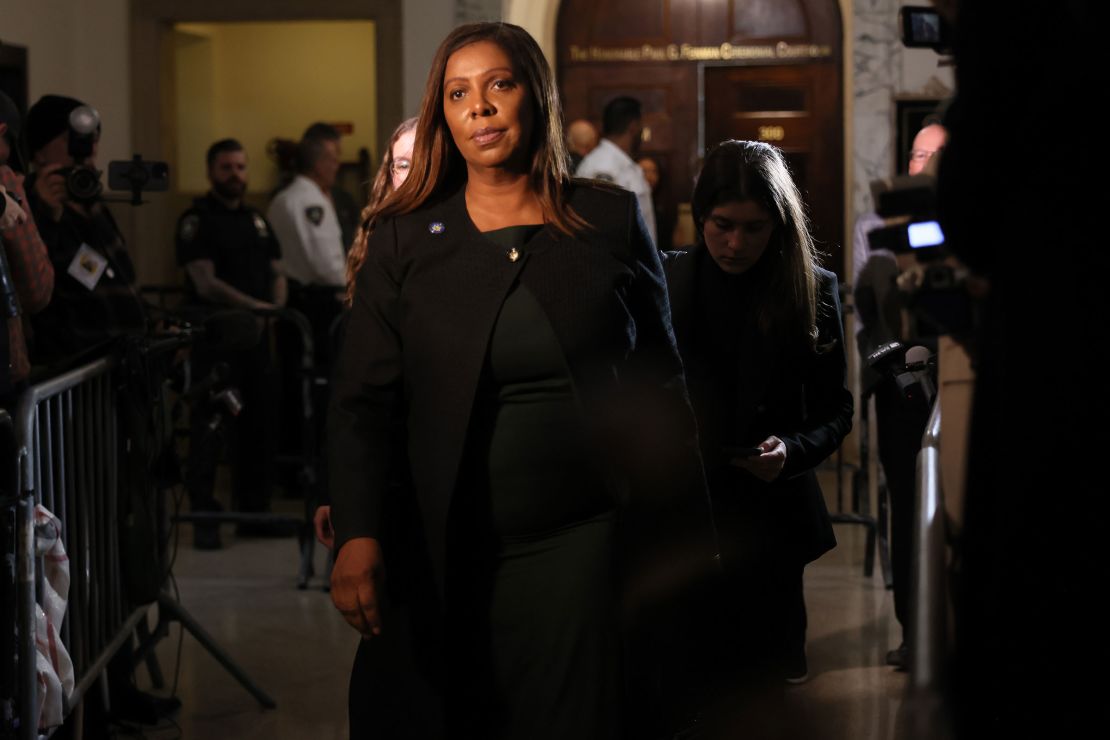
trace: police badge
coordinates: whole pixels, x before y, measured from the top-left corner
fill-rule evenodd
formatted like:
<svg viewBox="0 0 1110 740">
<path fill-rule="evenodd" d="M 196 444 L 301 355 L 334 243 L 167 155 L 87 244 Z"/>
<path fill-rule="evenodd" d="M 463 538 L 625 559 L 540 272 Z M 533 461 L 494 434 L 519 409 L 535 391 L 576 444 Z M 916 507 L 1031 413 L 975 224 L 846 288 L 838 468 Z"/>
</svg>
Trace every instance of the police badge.
<svg viewBox="0 0 1110 740">
<path fill-rule="evenodd" d="M 323 206 L 316 206 L 310 206 L 306 208 L 305 213 L 306 217 L 313 225 L 318 226 L 322 223 L 324 212 Z"/>
<path fill-rule="evenodd" d="M 260 214 L 255 213 L 253 216 L 253 223 L 260 239 L 265 239 L 269 237 L 269 233 L 267 225 L 265 221 Z"/>
</svg>

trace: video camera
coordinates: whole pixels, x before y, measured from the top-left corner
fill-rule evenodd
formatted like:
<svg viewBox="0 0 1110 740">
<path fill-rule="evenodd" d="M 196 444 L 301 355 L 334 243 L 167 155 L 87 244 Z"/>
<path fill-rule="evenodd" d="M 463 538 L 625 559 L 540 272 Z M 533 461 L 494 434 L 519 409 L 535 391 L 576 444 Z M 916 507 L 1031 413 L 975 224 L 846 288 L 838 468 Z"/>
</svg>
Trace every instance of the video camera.
<svg viewBox="0 0 1110 740">
<path fill-rule="evenodd" d="M 74 109 L 69 116 L 68 153 L 76 164 L 58 170 L 58 174 L 65 178 L 67 193 L 74 202 L 89 204 L 99 199 L 103 191 L 102 177 L 103 172 L 88 164 L 101 129 L 100 115 L 93 106 L 83 105 Z M 108 177 L 108 188 L 115 191 L 130 191 L 131 198 L 128 202 L 134 205 L 140 205 L 142 191 L 167 191 L 169 184 L 169 169 L 167 163 L 144 161 L 138 153 L 130 160 L 109 162 Z"/>
<path fill-rule="evenodd" d="M 937 216 L 935 178 L 931 175 L 922 173 L 872 181 L 871 188 L 877 214 L 884 219 L 885 225 L 867 233 L 870 251 L 887 250 L 897 258 L 901 255 L 913 255 L 916 264 L 909 269 L 904 269 L 898 279 L 898 288 L 908 296 L 908 307 L 931 334 L 967 334 L 975 326 L 974 306 L 966 290 L 968 271 L 949 258 L 943 230 Z"/>
<path fill-rule="evenodd" d="M 157 329 L 145 335 L 125 338 L 123 355 L 127 358 L 121 365 L 135 379 L 128 386 L 135 388 L 148 387 L 148 392 L 143 395 L 153 407 L 159 407 L 158 415 L 172 421 L 183 408 L 205 415 L 206 433 L 216 434 L 227 419 L 238 416 L 245 405 L 241 391 L 235 384 L 228 362 L 217 358 L 228 352 L 238 352 L 254 348 L 262 337 L 262 327 L 254 313 L 233 309 L 199 309 L 195 311 L 167 313 L 161 318 Z M 175 449 L 163 442 L 162 475 L 169 481 L 180 475 Z M 205 361 L 197 362 L 198 355 L 204 355 Z"/>
<path fill-rule="evenodd" d="M 935 8 L 926 6 L 902 6 L 899 11 L 899 19 L 903 45 L 909 48 L 931 48 L 939 54 L 947 54 L 951 53 L 952 30 L 946 20 Z"/>
<path fill-rule="evenodd" d="M 927 174 L 918 174 L 871 181 L 871 195 L 878 215 L 888 224 L 868 232 L 869 247 L 873 251 L 886 249 L 896 255 L 913 253 L 919 262 L 929 262 L 945 257 L 943 231 L 937 219 L 936 208 L 935 178 Z"/>
</svg>

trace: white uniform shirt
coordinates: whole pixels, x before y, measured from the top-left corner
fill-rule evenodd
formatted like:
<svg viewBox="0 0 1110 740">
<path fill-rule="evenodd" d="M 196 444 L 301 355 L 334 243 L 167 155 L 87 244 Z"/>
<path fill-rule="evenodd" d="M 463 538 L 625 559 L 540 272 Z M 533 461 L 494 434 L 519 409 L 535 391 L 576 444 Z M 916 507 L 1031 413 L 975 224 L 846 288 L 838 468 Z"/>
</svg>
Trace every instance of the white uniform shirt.
<svg viewBox="0 0 1110 740">
<path fill-rule="evenodd" d="M 268 209 L 267 217 L 280 244 L 282 256 L 278 267 L 284 275 L 305 285 L 343 287 L 346 282 L 346 259 L 342 241 L 342 234 L 333 202 L 316 183 L 304 175 L 298 175 L 289 185 L 275 196 Z"/>
<path fill-rule="evenodd" d="M 861 215 L 855 225 L 853 239 L 852 285 L 853 289 L 858 285 L 860 272 L 873 255 L 882 255 L 894 258 L 893 253 L 885 249 L 871 251 L 869 243 L 868 234 L 871 230 L 883 227 L 886 223 L 873 211 Z"/>
<path fill-rule="evenodd" d="M 593 150 L 583 158 L 575 173 L 579 177 L 597 179 L 607 181 L 634 193 L 637 197 L 642 214 L 654 244 L 658 244 L 654 208 L 650 187 L 639 165 L 620 148 L 604 137 Z"/>
</svg>

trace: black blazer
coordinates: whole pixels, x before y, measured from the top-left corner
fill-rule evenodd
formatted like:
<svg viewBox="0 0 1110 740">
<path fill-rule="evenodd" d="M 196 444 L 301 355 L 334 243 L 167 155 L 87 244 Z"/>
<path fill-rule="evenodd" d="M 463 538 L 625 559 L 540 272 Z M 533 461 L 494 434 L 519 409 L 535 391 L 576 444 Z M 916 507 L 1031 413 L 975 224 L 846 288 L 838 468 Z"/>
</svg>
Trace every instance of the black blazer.
<svg viewBox="0 0 1110 740">
<path fill-rule="evenodd" d="M 610 478 L 619 514 L 623 563 L 629 576 L 658 573 L 650 564 L 660 561 L 701 563 L 716 553 L 710 509 L 696 439 L 696 429 L 672 329 L 663 268 L 631 194 L 576 181 L 568 194 L 570 204 L 592 227 L 581 235 L 569 238 L 548 225 L 514 259 L 482 237 L 468 216 L 462 187 L 441 201 L 379 224 L 370 238 L 334 375 L 327 435 L 336 548 L 355 537 L 390 538 L 392 501 L 405 487 L 393 485 L 410 473 L 418 530 L 408 541 L 422 540 L 439 589 L 443 588 L 450 502 L 455 493 L 474 400 L 495 321 L 513 282 L 524 284 L 543 307 L 561 345 L 594 443 Z M 383 541 L 387 575 L 390 571 L 391 548 Z"/>
<path fill-rule="evenodd" d="M 721 425 L 702 418 L 721 411 L 724 399 L 699 397 L 711 393 L 712 384 L 699 382 L 713 369 L 706 367 L 705 348 L 700 345 L 693 327 L 698 315 L 699 270 L 715 267 L 701 244 L 687 251 L 665 253 L 665 264 L 677 338 L 695 396 L 701 430 L 701 441 L 715 507 L 722 513 L 730 507 L 728 497 L 742 494 L 736 488 L 767 494 L 776 504 L 776 530 L 787 537 L 786 551 L 808 563 L 837 544 L 814 468 L 835 452 L 851 428 L 854 404 L 846 375 L 847 367 L 837 278 L 833 273 L 819 268 L 818 352 L 791 350 L 772 339 L 756 340 L 754 356 L 738 358 L 745 366 L 742 392 L 732 412 L 731 426 L 743 439 L 721 439 Z M 768 484 L 730 466 L 720 447 L 728 442 L 754 446 L 772 434 L 783 440 L 787 450 L 786 465 L 778 478 Z M 724 529 L 725 517 L 718 517 Z"/>
</svg>

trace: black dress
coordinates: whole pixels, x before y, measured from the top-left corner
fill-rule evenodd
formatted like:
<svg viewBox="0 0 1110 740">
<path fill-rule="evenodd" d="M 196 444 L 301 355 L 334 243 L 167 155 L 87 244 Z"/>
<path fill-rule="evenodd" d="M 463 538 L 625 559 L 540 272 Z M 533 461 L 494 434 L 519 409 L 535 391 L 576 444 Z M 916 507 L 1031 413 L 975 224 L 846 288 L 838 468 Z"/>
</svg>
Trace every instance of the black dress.
<svg viewBox="0 0 1110 740">
<path fill-rule="evenodd" d="M 620 645 L 613 606 L 617 592 L 613 559 L 615 506 L 587 442 L 583 417 L 563 353 L 546 314 L 529 290 L 517 282 L 505 300 L 492 332 L 449 526 L 447 597 L 449 668 L 448 722 L 452 736 L 519 739 L 614 738 L 620 734 Z M 527 251 L 527 241 L 542 227 L 518 226 L 484 233 L 491 249 Z"/>
</svg>

